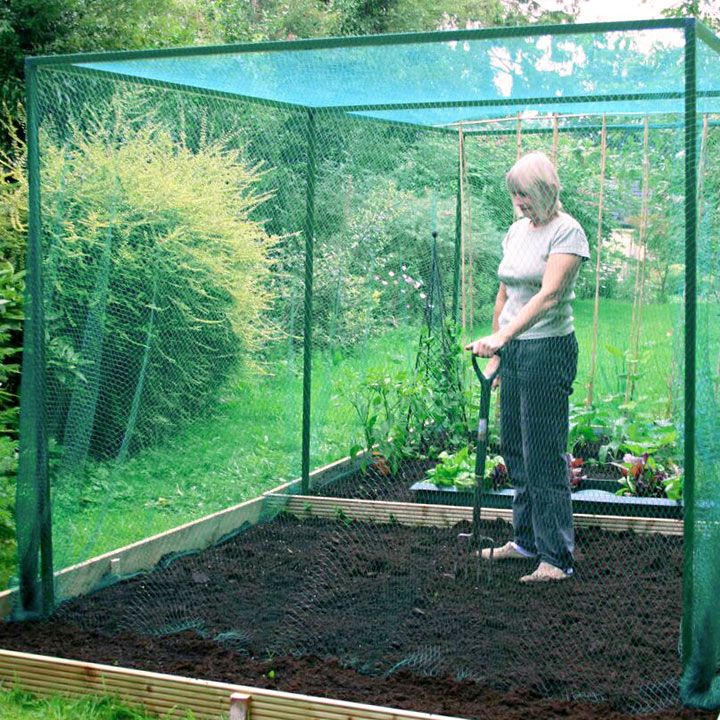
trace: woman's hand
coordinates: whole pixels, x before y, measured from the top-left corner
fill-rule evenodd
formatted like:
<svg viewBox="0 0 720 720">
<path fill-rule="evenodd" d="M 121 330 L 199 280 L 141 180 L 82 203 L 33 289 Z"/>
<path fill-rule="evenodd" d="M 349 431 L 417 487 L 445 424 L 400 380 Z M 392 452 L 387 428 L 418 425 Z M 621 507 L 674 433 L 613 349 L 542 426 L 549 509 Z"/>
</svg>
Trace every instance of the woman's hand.
<svg viewBox="0 0 720 720">
<path fill-rule="evenodd" d="M 486 336 L 466 345 L 465 349 L 470 351 L 477 356 L 490 358 L 497 354 L 502 349 L 506 343 L 506 338 L 497 331 L 491 335 Z"/>
<path fill-rule="evenodd" d="M 488 378 L 492 377 L 497 371 L 500 364 L 500 358 L 498 355 L 494 355 L 489 361 L 485 367 L 483 371 L 484 376 Z M 498 373 L 495 377 L 492 383 L 492 389 L 498 388 L 500 381 L 500 376 Z"/>
</svg>

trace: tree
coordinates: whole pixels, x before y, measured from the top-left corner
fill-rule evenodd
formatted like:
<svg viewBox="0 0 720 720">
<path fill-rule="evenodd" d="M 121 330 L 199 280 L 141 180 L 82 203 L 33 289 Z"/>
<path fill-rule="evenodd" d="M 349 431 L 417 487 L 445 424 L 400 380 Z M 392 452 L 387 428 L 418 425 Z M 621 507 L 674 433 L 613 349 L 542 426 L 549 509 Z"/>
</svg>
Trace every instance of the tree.
<svg viewBox="0 0 720 720">
<path fill-rule="evenodd" d="M 720 32 L 720 7 L 717 3 L 717 0 L 680 0 L 682 1 L 662 11 L 662 14 L 666 17 L 694 17 L 706 24 L 716 32 Z"/>
<path fill-rule="evenodd" d="M 215 38 L 201 11 L 201 0 L 118 0 L 112 4 L 102 0 L 5 0 L 0 7 L 0 104 L 14 110 L 23 100 L 24 58 L 29 55 L 35 55 L 192 44 Z M 0 147 L 7 148 L 9 138 L 5 135 L 0 138 Z"/>
</svg>

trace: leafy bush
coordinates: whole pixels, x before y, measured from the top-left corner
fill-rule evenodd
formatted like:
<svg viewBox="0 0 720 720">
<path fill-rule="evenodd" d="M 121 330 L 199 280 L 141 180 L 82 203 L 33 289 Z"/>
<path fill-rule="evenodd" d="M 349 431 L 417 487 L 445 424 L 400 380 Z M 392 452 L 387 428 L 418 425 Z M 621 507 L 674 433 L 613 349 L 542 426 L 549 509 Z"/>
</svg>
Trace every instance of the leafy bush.
<svg viewBox="0 0 720 720">
<path fill-rule="evenodd" d="M 8 433 L 12 435 L 16 435 L 18 422 L 17 403 L 17 387 L 20 369 L 20 348 L 23 314 L 24 273 L 15 271 L 9 261 L 0 260 L 0 436 Z"/>
<path fill-rule="evenodd" d="M 270 331 L 265 311 L 270 299 L 266 287 L 272 238 L 249 215 L 265 198 L 253 190 L 259 173 L 245 163 L 240 151 L 230 147 L 230 139 L 190 149 L 159 124 L 146 123 L 136 130 L 125 114 L 124 102 L 116 99 L 108 119 L 87 118 L 84 126 L 66 130 L 62 146 L 44 139 L 43 176 L 44 257 L 48 379 L 51 431 L 65 446 L 64 464 L 71 466 L 83 460 L 88 451 L 96 457 L 106 457 L 157 441 L 177 424 L 207 409 L 232 371 L 253 366 L 252 357 Z"/>
<path fill-rule="evenodd" d="M 370 184 L 336 176 L 331 178 L 346 184 L 341 195 L 346 198 L 346 209 L 336 207 L 338 194 L 327 181 L 320 194 L 318 214 L 327 226 L 332 215 L 345 214 L 344 220 L 336 220 L 333 233 L 320 235 L 316 245 L 316 268 L 314 290 L 314 340 L 318 347 L 353 346 L 390 328 L 415 323 L 423 317 L 432 243 L 431 230 L 432 211 L 430 198 L 399 189 L 395 181 L 375 176 Z M 452 290 L 450 281 L 454 251 L 454 230 L 446 222 L 443 226 L 438 245 L 447 297 Z"/>
</svg>

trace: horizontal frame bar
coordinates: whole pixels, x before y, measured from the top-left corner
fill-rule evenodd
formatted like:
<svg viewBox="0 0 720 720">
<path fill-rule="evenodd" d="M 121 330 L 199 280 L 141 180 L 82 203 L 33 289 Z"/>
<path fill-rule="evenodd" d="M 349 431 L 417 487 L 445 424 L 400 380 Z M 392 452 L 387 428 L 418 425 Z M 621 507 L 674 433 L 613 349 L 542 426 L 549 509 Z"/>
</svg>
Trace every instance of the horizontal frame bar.
<svg viewBox="0 0 720 720">
<path fill-rule="evenodd" d="M 618 32 L 663 29 L 683 29 L 687 21 L 682 18 L 661 19 L 618 22 L 536 25 L 488 28 L 473 30 L 449 30 L 445 31 L 305 39 L 290 41 L 272 41 L 223 45 L 127 51 L 84 53 L 49 56 L 31 56 L 26 58 L 26 65 L 63 65 L 86 62 L 111 62 L 121 60 L 190 57 L 258 52 L 295 51 L 336 48 L 364 47 L 472 40 L 488 40 L 553 35 L 587 34 L 601 32 Z"/>
<path fill-rule="evenodd" d="M 317 110 L 347 112 L 399 110 L 436 109 L 463 107 L 530 106 L 553 104 L 563 105 L 567 104 L 580 103 L 591 105 L 596 103 L 625 101 L 626 102 L 639 102 L 645 100 L 661 100 L 684 99 L 684 91 L 675 91 L 671 93 L 621 93 L 602 95 L 564 96 L 546 96 L 523 98 L 488 99 L 478 100 L 436 101 L 420 103 L 381 103 L 373 105 L 357 105 L 325 106 Z M 709 91 L 703 94 L 698 92 L 698 96 L 713 97 L 720 95 L 720 91 Z M 455 125 L 461 124 L 461 121 L 455 121 Z"/>
<path fill-rule="evenodd" d="M 515 129 L 495 130 L 475 130 L 464 128 L 465 137 L 484 136 L 515 136 L 517 132 Z M 601 124 L 581 125 L 557 128 L 560 134 L 567 133 L 599 132 L 602 128 Z M 607 131 L 628 132 L 643 132 L 645 128 L 641 125 L 631 124 L 619 124 L 613 125 L 607 124 Z M 654 123 L 648 126 L 650 130 L 663 130 L 667 129 L 684 130 L 683 122 L 673 123 Z M 554 133 L 554 128 L 523 128 L 522 135 L 543 134 L 550 134 Z M 708 122 L 709 127 L 720 127 L 720 121 Z"/>
<path fill-rule="evenodd" d="M 707 26 L 700 22 L 697 22 L 696 27 L 697 38 L 701 40 L 716 52 L 720 53 L 720 38 L 711 31 Z"/>
<path fill-rule="evenodd" d="M 528 107 L 550 103 L 561 104 L 584 103 L 590 105 L 595 103 L 624 101 L 631 102 L 640 102 L 645 100 L 681 99 L 685 96 L 681 91 L 670 93 L 635 93 L 606 95 L 520 98 L 513 99 L 439 102 L 345 106 L 330 106 L 314 107 L 257 97 L 202 88 L 197 86 L 174 83 L 164 80 L 149 79 L 112 71 L 107 71 L 73 65 L 49 67 L 52 71 L 91 77 L 117 80 L 146 87 L 166 88 L 185 93 L 255 104 L 298 112 L 313 109 L 322 114 L 344 113 L 353 114 L 361 112 L 392 110 L 437 109 L 463 107 L 524 106 Z M 354 115 L 358 119 L 363 119 L 430 130 L 454 129 L 463 124 L 461 120 L 447 125 L 428 125 L 406 121 L 396 121 L 388 118 Z M 720 90 L 698 93 L 698 97 L 720 97 Z M 620 116 L 624 113 L 612 113 Z"/>
</svg>

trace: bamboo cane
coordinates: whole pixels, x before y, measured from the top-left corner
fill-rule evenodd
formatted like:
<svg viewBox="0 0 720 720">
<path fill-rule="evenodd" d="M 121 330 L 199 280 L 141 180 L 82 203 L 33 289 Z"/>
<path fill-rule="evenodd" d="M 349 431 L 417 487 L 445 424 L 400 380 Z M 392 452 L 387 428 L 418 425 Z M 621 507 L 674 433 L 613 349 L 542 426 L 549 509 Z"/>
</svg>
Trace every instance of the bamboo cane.
<svg viewBox="0 0 720 720">
<path fill-rule="evenodd" d="M 646 115 L 644 120 L 643 153 L 643 178 L 641 212 L 639 230 L 638 246 L 641 257 L 636 267 L 636 274 L 635 293 L 631 326 L 630 352 L 628 357 L 625 399 L 626 404 L 632 399 L 635 387 L 633 376 L 637 370 L 641 330 L 647 258 L 648 200 L 649 196 L 649 119 Z"/>
<path fill-rule="evenodd" d="M 463 338 L 467 337 L 466 292 L 466 274 L 465 251 L 465 243 L 464 194 L 465 190 L 464 185 L 465 174 L 464 170 L 465 164 L 464 130 L 461 125 L 458 129 L 459 172 L 460 205 L 460 235 L 461 249 L 460 253 L 461 259 L 461 277 L 460 281 L 461 291 L 461 310 Z"/>
<path fill-rule="evenodd" d="M 598 195 L 598 217 L 596 251 L 595 286 L 592 338 L 591 363 L 586 404 L 592 405 L 594 393 L 594 382 L 596 367 L 598 336 L 599 313 L 600 279 L 603 228 L 602 227 L 603 221 L 605 176 L 606 172 L 607 132 L 606 115 L 602 115 L 600 173 Z"/>
<path fill-rule="evenodd" d="M 474 241 L 472 229 L 472 194 L 470 185 L 468 181 L 467 156 L 465 153 L 463 165 L 463 169 L 465 176 L 464 185 L 467 189 L 464 198 L 465 202 L 464 213 L 463 226 L 465 233 L 465 244 L 468 255 L 468 297 L 467 301 L 469 309 L 469 328 L 472 333 L 474 326 Z M 465 143 L 463 149 L 466 154 Z"/>
</svg>

